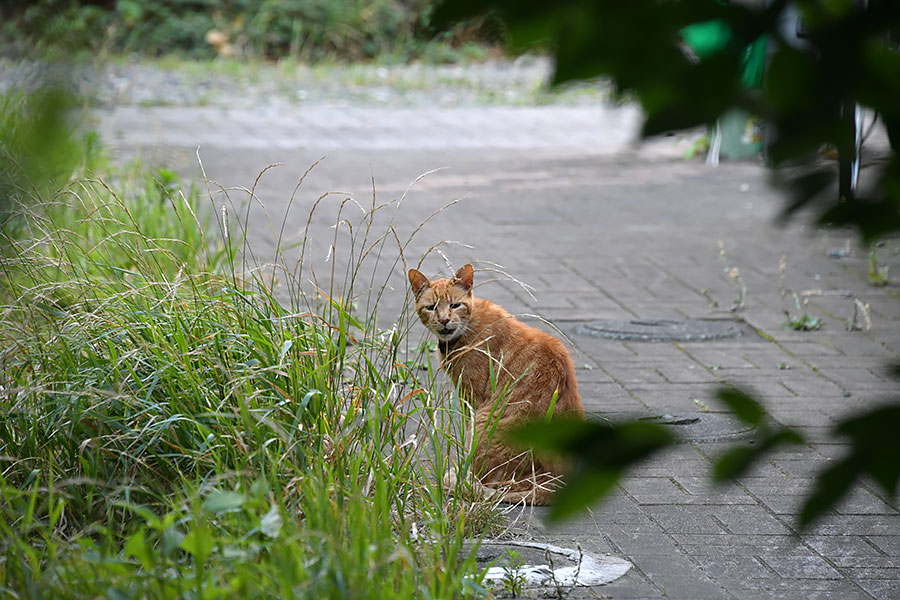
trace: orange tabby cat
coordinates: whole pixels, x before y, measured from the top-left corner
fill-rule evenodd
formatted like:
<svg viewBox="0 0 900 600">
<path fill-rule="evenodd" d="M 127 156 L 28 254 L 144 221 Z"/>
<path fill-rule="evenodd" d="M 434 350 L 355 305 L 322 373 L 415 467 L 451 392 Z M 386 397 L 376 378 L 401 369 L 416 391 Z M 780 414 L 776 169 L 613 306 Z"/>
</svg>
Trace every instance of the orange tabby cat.
<svg viewBox="0 0 900 600">
<path fill-rule="evenodd" d="M 508 445 L 503 440 L 505 430 L 527 421 L 545 418 L 556 394 L 553 415 L 582 418 L 583 412 L 572 361 L 566 348 L 559 340 L 537 329 L 521 323 L 497 304 L 473 296 L 473 267 L 467 263 L 452 278 L 431 280 L 413 268 L 407 273 L 415 296 L 416 309 L 423 324 L 437 335 L 442 367 L 449 373 L 463 398 L 473 406 L 476 445 L 474 463 L 475 473 L 486 487 L 507 487 L 503 501 L 513 503 L 524 501 L 536 505 L 546 504 L 562 472 L 562 466 L 551 461 L 534 459 L 526 452 Z"/>
</svg>

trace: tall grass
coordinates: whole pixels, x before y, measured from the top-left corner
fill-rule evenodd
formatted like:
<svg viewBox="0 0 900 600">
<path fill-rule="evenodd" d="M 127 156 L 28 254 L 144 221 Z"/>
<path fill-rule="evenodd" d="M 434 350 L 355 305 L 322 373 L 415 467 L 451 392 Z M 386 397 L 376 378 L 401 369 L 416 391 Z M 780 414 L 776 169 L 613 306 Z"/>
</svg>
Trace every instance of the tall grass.
<svg viewBox="0 0 900 600">
<path fill-rule="evenodd" d="M 302 292 L 304 259 L 291 266 L 282 251 L 271 265 L 257 264 L 243 234 L 248 208 L 211 184 L 206 203 L 197 188 L 183 186 L 172 173 L 137 171 L 106 180 L 81 178 L 50 199 L 17 206 L 4 223 L 0 300 L 0 595 L 55 598 L 109 596 L 118 598 L 229 597 L 469 597 L 483 594 L 473 552 L 463 551 L 463 539 L 484 533 L 498 522 L 496 507 L 471 494 L 461 476 L 454 490 L 446 489 L 442 477 L 452 461 L 464 475 L 472 456 L 464 442 L 465 414 L 436 379 L 424 347 L 409 340 L 410 316 L 406 311 L 393 329 L 379 330 L 375 316 L 384 287 L 366 280 L 365 314 L 358 316 L 349 308 L 357 281 L 373 272 L 366 261 L 405 265 L 404 243 L 392 227 L 377 236 L 372 230 L 373 213 L 393 204 L 372 205 L 351 235 L 345 273 L 332 272 L 315 295 Z"/>
</svg>

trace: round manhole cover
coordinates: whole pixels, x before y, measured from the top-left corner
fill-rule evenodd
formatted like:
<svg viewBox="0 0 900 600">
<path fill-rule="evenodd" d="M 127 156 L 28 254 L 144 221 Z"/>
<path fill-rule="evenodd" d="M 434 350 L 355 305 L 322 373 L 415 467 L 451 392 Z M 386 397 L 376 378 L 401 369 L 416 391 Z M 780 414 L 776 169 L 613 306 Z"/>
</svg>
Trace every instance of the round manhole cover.
<svg viewBox="0 0 900 600">
<path fill-rule="evenodd" d="M 732 320 L 716 319 L 688 319 L 682 320 L 660 319 L 634 319 L 630 320 L 601 320 L 584 323 L 576 327 L 576 334 L 591 335 L 621 341 L 669 342 L 674 341 L 707 341 L 741 337 L 743 333 L 740 323 Z"/>
<path fill-rule="evenodd" d="M 696 442 L 715 442 L 739 439 L 750 437 L 756 428 L 743 423 L 729 413 L 718 413 L 704 412 L 673 415 L 669 414 L 639 417 L 638 420 L 657 423 L 670 428 L 681 440 Z"/>
</svg>

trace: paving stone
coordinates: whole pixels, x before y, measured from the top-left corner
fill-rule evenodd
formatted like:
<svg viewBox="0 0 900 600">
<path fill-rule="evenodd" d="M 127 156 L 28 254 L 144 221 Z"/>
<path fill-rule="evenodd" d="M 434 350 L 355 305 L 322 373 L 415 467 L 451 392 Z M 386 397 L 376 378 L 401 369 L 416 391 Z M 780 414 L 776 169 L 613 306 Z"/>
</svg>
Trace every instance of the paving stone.
<svg viewBox="0 0 900 600">
<path fill-rule="evenodd" d="M 885 553 L 861 536 L 850 535 L 832 536 L 814 536 L 804 535 L 802 539 L 821 555 L 829 557 L 840 566 L 849 566 L 858 563 L 852 562 L 837 563 L 845 559 L 868 558 L 885 558 Z"/>
<path fill-rule="evenodd" d="M 885 522 L 880 520 L 876 521 L 871 519 L 865 521 L 874 531 L 865 534 L 867 539 L 874 544 L 886 554 L 892 557 L 900 557 L 900 519 L 895 518 Z M 879 527 L 884 522 L 888 527 Z"/>
<path fill-rule="evenodd" d="M 632 557 L 634 564 L 640 568 L 655 585 L 662 589 L 667 598 L 718 599 L 722 598 L 725 593 L 722 587 L 716 583 L 706 575 L 701 567 L 686 557 L 659 556 L 655 554 L 649 555 L 636 555 Z"/>
<path fill-rule="evenodd" d="M 845 515 L 880 514 L 896 518 L 900 517 L 900 512 L 895 507 L 891 506 L 871 492 L 864 488 L 857 487 L 851 491 L 850 495 L 839 502 L 835 509 L 839 513 Z M 898 521 L 898 527 L 900 527 L 900 521 Z"/>
<path fill-rule="evenodd" d="M 687 473 L 672 476 L 674 480 L 692 496 L 696 498 L 695 503 L 708 504 L 755 504 L 757 501 L 736 485 L 732 483 L 715 484 L 710 481 L 709 472 L 701 476 L 692 476 Z"/>
<path fill-rule="evenodd" d="M 805 556 L 780 556 L 770 557 L 766 556 L 760 557 L 769 567 L 783 577 L 790 579 L 842 579 L 842 575 L 820 557 L 815 555 Z"/>
<path fill-rule="evenodd" d="M 809 551 L 795 535 L 767 535 L 747 534 L 737 535 L 723 532 L 713 534 L 672 534 L 679 547 L 692 556 L 698 557 L 709 556 L 715 557 L 738 556 L 747 556 L 791 554 L 807 555 Z"/>
<path fill-rule="evenodd" d="M 579 382 L 579 390 L 585 410 L 591 412 L 596 412 L 602 415 L 607 415 L 608 413 L 637 412 L 642 412 L 646 410 L 646 406 L 630 395 L 620 384 L 612 382 L 608 383 Z"/>
<path fill-rule="evenodd" d="M 894 556 L 900 556 L 900 517 L 887 517 L 880 515 L 846 515 L 838 517 L 824 519 L 822 523 L 811 527 L 809 533 L 815 535 L 864 535 L 888 554 Z"/>
<path fill-rule="evenodd" d="M 757 600 L 761 598 L 783 600 L 871 600 L 871 596 L 864 589 L 852 582 L 843 580 L 789 580 L 779 579 L 763 580 L 750 580 L 739 589 L 730 589 L 729 594 L 735 598 L 745 600 Z"/>
<path fill-rule="evenodd" d="M 712 507 L 715 518 L 726 527 L 728 531 L 737 534 L 761 534 L 784 535 L 790 533 L 790 529 L 783 523 L 772 515 L 762 507 L 757 505 L 730 505 L 724 506 Z"/>
<path fill-rule="evenodd" d="M 623 382 L 623 386 L 649 408 L 662 414 L 677 414 L 696 412 L 701 406 L 698 401 L 704 405 L 711 402 L 713 386 L 709 384 L 682 384 L 637 382 L 633 383 Z"/>
<path fill-rule="evenodd" d="M 668 532 L 672 533 L 713 534 L 724 532 L 732 533 L 717 519 L 716 506 L 694 506 L 690 505 L 668 506 L 645 506 L 646 511 Z"/>
<path fill-rule="evenodd" d="M 856 582 L 859 586 L 878 600 L 894 600 L 900 596 L 900 580 L 894 579 L 861 579 Z"/>
<path fill-rule="evenodd" d="M 754 579 L 771 579 L 773 575 L 770 569 L 754 556 L 744 555 L 734 555 L 732 556 L 706 556 L 694 559 L 697 563 L 706 573 L 710 574 L 715 581 L 726 589 L 737 586 Z"/>
</svg>

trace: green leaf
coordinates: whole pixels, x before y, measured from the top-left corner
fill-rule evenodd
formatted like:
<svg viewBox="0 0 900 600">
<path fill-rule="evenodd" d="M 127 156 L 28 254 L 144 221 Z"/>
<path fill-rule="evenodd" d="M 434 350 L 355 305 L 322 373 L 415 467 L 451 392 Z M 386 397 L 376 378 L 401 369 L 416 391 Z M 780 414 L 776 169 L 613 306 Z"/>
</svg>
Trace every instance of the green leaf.
<svg viewBox="0 0 900 600">
<path fill-rule="evenodd" d="M 716 391 L 716 397 L 731 410 L 738 419 L 751 426 L 757 427 L 763 424 L 766 413 L 762 406 L 755 400 L 746 393 L 740 390 L 731 388 L 721 388 Z"/>
<path fill-rule="evenodd" d="M 560 419 L 550 422 L 533 422 L 513 429 L 509 434 L 511 442 L 533 448 L 537 454 L 550 453 L 564 457 L 574 463 L 575 467 L 571 476 L 566 478 L 564 486 L 557 492 L 548 519 L 561 519 L 571 515 L 608 495 L 628 468 L 675 442 L 676 436 L 662 425 L 646 422 L 626 422 L 613 424 L 569 419 Z"/>
<path fill-rule="evenodd" d="M 255 480 L 251 486 L 250 493 L 253 498 L 260 498 L 264 496 L 268 491 L 268 484 L 266 478 L 263 476 L 261 476 Z"/>
<path fill-rule="evenodd" d="M 804 440 L 802 436 L 793 430 L 787 428 L 783 428 L 771 433 L 766 429 L 756 440 L 753 445 L 734 447 L 723 453 L 713 464 L 712 480 L 717 483 L 737 478 L 745 474 L 752 466 L 756 462 L 762 459 L 764 455 L 781 446 L 788 445 L 802 444 Z"/>
<path fill-rule="evenodd" d="M 176 548 L 180 547 L 186 536 L 179 530 L 174 527 L 169 527 L 162 532 L 162 546 L 163 554 L 166 556 L 170 555 Z"/>
<path fill-rule="evenodd" d="M 127 541 L 123 551 L 125 557 L 136 557 L 144 569 L 150 569 L 153 565 L 153 554 L 147 544 L 145 538 L 145 531 L 141 529 L 130 536 Z"/>
<path fill-rule="evenodd" d="M 567 479 L 565 485 L 554 496 L 548 517 L 549 521 L 559 521 L 577 514 L 594 503 L 606 497 L 615 490 L 622 473 L 616 469 L 590 469 L 574 475 Z"/>
<path fill-rule="evenodd" d="M 289 339 L 284 341 L 281 348 L 278 363 L 282 364 L 286 355 L 290 350 L 293 345 L 293 339 Z"/>
<path fill-rule="evenodd" d="M 897 434 L 900 429 L 900 403 L 881 407 L 842 421 L 835 429 L 835 434 L 849 437 L 852 443 L 850 452 L 820 474 L 817 478 L 813 492 L 806 501 L 801 511 L 800 520 L 801 527 L 807 527 L 832 508 L 847 495 L 860 477 L 869 476 L 879 485 L 890 498 L 896 498 L 900 479 L 900 438 Z"/>
<path fill-rule="evenodd" d="M 188 533 L 183 539 L 180 544 L 181 548 L 190 554 L 200 563 L 204 562 L 211 552 L 214 545 L 214 541 L 208 528 L 204 526 L 197 526 Z"/>
<path fill-rule="evenodd" d="M 746 472 L 752 464 L 759 458 L 760 454 L 755 447 L 748 446 L 738 446 L 740 447 L 730 448 L 717 458 L 713 465 L 712 478 L 714 482 L 721 482 L 736 478 Z"/>
<path fill-rule="evenodd" d="M 202 506 L 203 510 L 208 513 L 215 513 L 239 509 L 247 499 L 244 495 L 236 492 L 224 491 L 213 491 L 206 496 Z"/>
<path fill-rule="evenodd" d="M 280 512 L 278 508 L 275 504 L 272 504 L 268 512 L 261 518 L 259 527 L 261 532 L 266 536 L 273 539 L 277 538 L 279 535 L 283 524 L 283 520 Z"/>
</svg>

